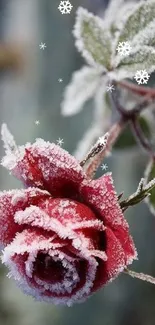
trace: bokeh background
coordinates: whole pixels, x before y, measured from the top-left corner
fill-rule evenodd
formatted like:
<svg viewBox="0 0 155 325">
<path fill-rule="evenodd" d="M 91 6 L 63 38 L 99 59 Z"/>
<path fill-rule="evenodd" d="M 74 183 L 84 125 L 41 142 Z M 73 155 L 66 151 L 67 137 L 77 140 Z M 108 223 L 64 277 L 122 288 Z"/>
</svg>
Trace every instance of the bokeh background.
<svg viewBox="0 0 155 325">
<path fill-rule="evenodd" d="M 0 123 L 6 122 L 19 145 L 28 142 L 32 142 L 39 137 L 55 142 L 59 138 L 63 138 L 64 142 L 63 147 L 72 153 L 81 137 L 92 121 L 92 114 L 93 106 L 91 102 L 86 105 L 83 111 L 73 117 L 65 118 L 61 116 L 60 108 L 63 92 L 71 77 L 72 72 L 80 68 L 84 61 L 76 50 L 74 44 L 74 39 L 72 35 L 72 30 L 75 19 L 75 14 L 78 6 L 82 6 L 95 13 L 101 14 L 104 10 L 108 1 L 100 0 L 71 0 L 73 7 L 71 15 L 62 15 L 58 10 L 59 0 L 0 0 Z M 122 274 L 113 282 L 95 294 L 84 303 L 70 307 L 61 307 L 35 301 L 30 297 L 23 294 L 16 286 L 13 280 L 6 277 L 7 269 L 1 266 L 0 271 L 0 325 L 115 325 L 155 325 L 155 286 L 145 283 Z M 137 206 L 128 210 L 126 214 L 139 254 L 139 261 L 134 262 L 132 269 L 155 275 L 155 220 L 143 202 Z M 113 151 L 113 155 L 107 159 L 108 169 L 112 171 L 117 192 L 124 192 L 126 196 L 135 191 L 138 181 L 143 175 L 144 167 L 148 158 L 142 150 L 133 148 L 132 150 L 125 150 Z M 21 184 L 8 173 L 4 168 L 0 166 L 0 189 L 22 188 Z M 45 50 L 40 50 L 39 45 L 42 42 L 47 44 Z M 0 146 L 0 158 L 5 153 L 1 141 Z M 63 79 L 62 83 L 57 82 L 59 78 Z M 40 120 L 39 126 L 34 122 Z M 99 174 L 104 173 L 99 170 Z"/>
</svg>

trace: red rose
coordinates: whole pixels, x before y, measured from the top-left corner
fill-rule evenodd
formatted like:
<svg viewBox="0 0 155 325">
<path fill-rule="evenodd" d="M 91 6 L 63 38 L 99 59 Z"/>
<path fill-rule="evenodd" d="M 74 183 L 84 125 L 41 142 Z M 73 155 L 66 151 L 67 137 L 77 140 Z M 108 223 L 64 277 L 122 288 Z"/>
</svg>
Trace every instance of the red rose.
<svg viewBox="0 0 155 325">
<path fill-rule="evenodd" d="M 96 180 L 88 179 L 80 164 L 67 152 L 54 144 L 39 139 L 33 144 L 28 144 L 14 149 L 14 153 L 7 153 L 1 164 L 6 167 L 26 185 L 26 189 L 19 190 L 5 191 L 0 194 L 0 240 L 4 248 L 2 260 L 10 269 L 10 276 L 14 277 L 24 292 L 33 296 L 37 299 L 59 304 L 71 305 L 72 303 L 82 301 L 91 294 L 116 277 L 129 264 L 136 258 L 136 251 L 131 237 L 129 233 L 129 227 L 124 218 L 118 202 L 111 175 L 108 173 Z"/>
</svg>

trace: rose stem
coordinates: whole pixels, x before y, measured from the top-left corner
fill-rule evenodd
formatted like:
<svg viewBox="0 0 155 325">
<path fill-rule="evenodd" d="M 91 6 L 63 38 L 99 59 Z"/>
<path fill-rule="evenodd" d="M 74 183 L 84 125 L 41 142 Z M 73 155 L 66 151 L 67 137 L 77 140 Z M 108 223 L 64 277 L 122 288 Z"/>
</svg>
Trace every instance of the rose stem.
<svg viewBox="0 0 155 325">
<path fill-rule="evenodd" d="M 122 117 L 119 121 L 112 125 L 112 126 L 108 132 L 109 134 L 109 136 L 107 140 L 106 148 L 102 149 L 104 150 L 96 156 L 95 159 L 93 159 L 87 167 L 86 172 L 88 178 L 93 178 L 93 177 L 101 162 L 104 158 L 106 155 L 110 150 L 112 146 L 115 142 L 123 129 L 124 128 L 127 121 L 123 118 Z"/>
<path fill-rule="evenodd" d="M 80 163 L 81 167 L 82 165 L 82 168 L 89 159 L 94 157 L 102 151 L 103 151 L 104 148 L 106 148 L 107 140 L 109 136 L 108 132 L 107 134 L 106 132 L 105 135 L 101 137 L 99 137 L 99 138 L 96 142 L 92 147 L 86 156 Z"/>
<path fill-rule="evenodd" d="M 151 146 L 150 142 L 148 140 L 145 136 L 140 126 L 139 122 L 136 117 L 131 120 L 131 125 L 133 132 L 133 133 L 135 136 L 136 141 L 139 142 L 142 147 L 145 151 L 149 153 L 149 154 L 153 159 L 155 158 L 155 154 L 152 149 Z"/>
<path fill-rule="evenodd" d="M 134 278 L 138 278 L 139 279 L 150 283 L 155 284 L 155 278 L 149 275 L 143 273 L 139 273 L 128 269 L 125 269 L 124 272 L 125 273 L 129 275 Z"/>
<path fill-rule="evenodd" d="M 153 89 L 149 87 L 145 87 L 136 85 L 132 83 L 125 81 L 117 81 L 117 85 L 120 85 L 122 87 L 132 91 L 135 93 L 143 96 L 144 95 L 150 95 L 151 97 L 155 97 L 155 89 Z"/>
</svg>

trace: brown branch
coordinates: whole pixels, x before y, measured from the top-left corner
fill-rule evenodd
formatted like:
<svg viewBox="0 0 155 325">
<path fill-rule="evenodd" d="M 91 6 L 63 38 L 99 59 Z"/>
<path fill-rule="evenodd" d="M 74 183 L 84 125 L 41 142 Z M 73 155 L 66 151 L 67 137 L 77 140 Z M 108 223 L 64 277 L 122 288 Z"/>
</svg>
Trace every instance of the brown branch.
<svg viewBox="0 0 155 325">
<path fill-rule="evenodd" d="M 130 82 L 124 81 L 117 81 L 117 85 L 118 85 L 126 89 L 130 90 L 135 93 L 142 96 L 146 95 L 150 95 L 149 96 L 154 98 L 155 96 L 155 88 L 140 86 L 134 84 Z"/>
<path fill-rule="evenodd" d="M 137 140 L 144 150 L 148 152 L 150 156 L 154 159 L 155 158 L 155 154 L 152 148 L 150 143 L 147 138 L 146 138 L 144 134 L 137 118 L 138 117 L 136 117 L 132 119 L 130 123 L 131 123 L 132 131 L 133 129 L 133 134 L 135 135 L 135 139 Z"/>
<path fill-rule="evenodd" d="M 88 178 L 93 178 L 94 175 L 97 169 L 104 158 L 111 149 L 112 146 L 116 141 L 118 137 L 122 131 L 125 126 L 128 120 L 121 118 L 118 122 L 113 125 L 112 126 L 108 132 L 109 136 L 107 140 L 106 148 L 104 148 L 102 152 L 97 155 L 95 159 L 94 158 L 87 167 L 86 172 Z"/>
</svg>

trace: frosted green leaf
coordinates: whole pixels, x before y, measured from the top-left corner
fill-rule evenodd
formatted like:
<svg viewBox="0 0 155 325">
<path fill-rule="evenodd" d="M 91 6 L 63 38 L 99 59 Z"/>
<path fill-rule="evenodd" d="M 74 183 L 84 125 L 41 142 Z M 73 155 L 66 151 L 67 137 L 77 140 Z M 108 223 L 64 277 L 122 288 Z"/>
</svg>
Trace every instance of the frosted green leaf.
<svg viewBox="0 0 155 325">
<path fill-rule="evenodd" d="M 147 183 L 153 179 L 155 180 L 155 163 L 152 159 L 151 162 L 150 160 L 145 171 L 145 183 Z M 149 207 L 152 214 L 155 215 L 155 188 L 154 186 L 150 192 L 150 196 L 148 196 L 145 200 Z"/>
<path fill-rule="evenodd" d="M 100 81 L 100 76 L 101 74 L 99 70 L 89 67 L 85 66 L 80 70 L 73 73 L 72 78 L 70 84 L 66 87 L 63 101 L 61 105 L 63 115 L 73 115 L 79 112 L 82 108 L 85 102 L 93 96 L 95 92 Z"/>
<path fill-rule="evenodd" d="M 104 23 L 108 25 L 109 27 L 111 24 L 115 24 L 115 22 L 120 11 L 120 7 L 121 9 L 124 3 L 124 0 L 111 0 L 105 11 L 104 16 Z"/>
<path fill-rule="evenodd" d="M 118 30 L 122 30 L 122 25 L 123 27 L 126 15 L 127 14 L 129 14 L 129 11 L 133 10 L 133 6 L 135 6 L 135 2 L 132 1 L 128 2 L 124 2 L 124 0 L 112 0 L 107 7 L 104 14 L 104 24 L 109 28 L 112 35 L 114 36 L 115 34 Z"/>
<path fill-rule="evenodd" d="M 155 164 L 154 162 L 150 162 L 146 170 L 145 174 L 145 178 L 143 178 L 141 179 L 137 189 L 136 192 L 129 196 L 128 198 L 121 202 L 120 203 L 121 208 L 125 208 L 139 203 L 145 199 L 145 200 L 149 205 L 150 209 L 153 214 L 155 214 Z M 152 203 L 151 200 L 151 196 L 152 198 Z"/>
<path fill-rule="evenodd" d="M 148 46 L 155 46 L 155 16 L 154 19 L 143 29 L 136 35 L 131 43 L 132 48 L 137 47 L 138 45 L 139 49 L 143 46 L 147 45 Z"/>
<path fill-rule="evenodd" d="M 155 18 L 155 1 L 153 0 L 150 1 L 143 1 L 134 7 L 133 11 L 129 13 L 128 18 L 127 18 L 122 31 L 121 32 L 118 41 L 118 43 L 124 41 L 132 41 L 135 35 L 139 34 L 138 33 L 148 27 L 146 26 L 151 23 Z"/>
<path fill-rule="evenodd" d="M 134 7 L 134 10 L 129 14 L 127 19 L 121 32 L 118 38 L 116 49 L 120 41 L 121 42 L 128 41 L 132 49 L 129 56 L 125 57 L 121 56 L 118 53 L 115 57 L 115 62 L 113 66 L 116 67 L 124 66 L 130 74 L 123 77 L 131 77 L 133 76 L 131 72 L 133 69 L 145 69 L 149 72 L 151 72 L 154 70 L 154 66 L 155 60 L 154 61 L 155 53 L 155 48 L 154 50 L 155 42 L 155 0 L 151 1 L 145 2 L 144 1 Z M 140 68 L 139 64 L 142 64 L 141 68 Z"/>
<path fill-rule="evenodd" d="M 101 83 L 96 92 L 94 98 L 94 103 L 95 109 L 93 112 L 93 116 L 92 120 L 93 122 L 89 128 L 84 134 L 82 138 L 79 142 L 75 151 L 73 155 L 79 160 L 83 159 L 94 144 L 98 138 L 105 134 L 110 124 L 111 118 L 111 111 L 108 104 L 106 100 L 106 96 L 107 94 L 105 91 L 107 80 L 107 78 L 104 78 Z"/>
<path fill-rule="evenodd" d="M 74 28 L 73 33 L 76 39 L 76 43 L 77 48 L 89 64 L 95 66 L 99 66 L 103 68 L 103 70 L 109 70 L 111 67 L 111 36 L 109 31 L 104 27 L 103 20 L 96 16 L 88 12 L 87 10 L 80 7 L 77 12 L 76 22 Z"/>
<path fill-rule="evenodd" d="M 115 71 L 110 74 L 110 76 L 118 80 L 120 80 L 126 78 L 132 78 L 135 74 L 137 70 L 145 70 L 149 73 L 152 73 L 155 69 L 155 55 L 153 47 L 148 46 L 144 46 L 140 49 L 135 47 L 131 52 L 129 56 L 120 58 L 116 57 L 114 62 L 114 66 L 116 67 Z"/>
</svg>

